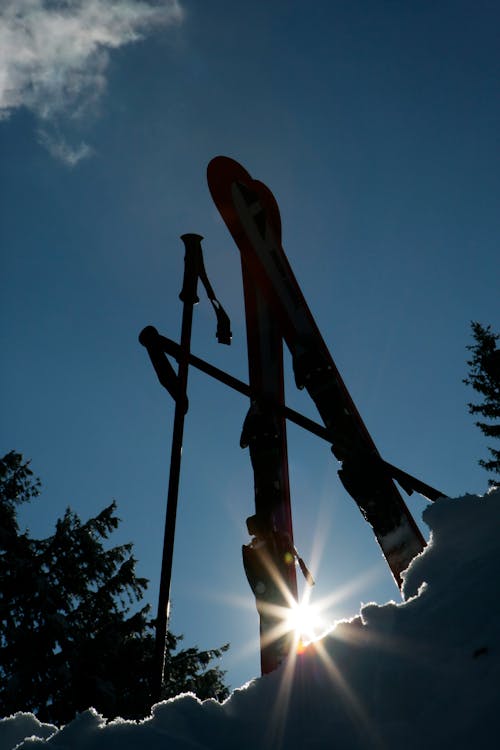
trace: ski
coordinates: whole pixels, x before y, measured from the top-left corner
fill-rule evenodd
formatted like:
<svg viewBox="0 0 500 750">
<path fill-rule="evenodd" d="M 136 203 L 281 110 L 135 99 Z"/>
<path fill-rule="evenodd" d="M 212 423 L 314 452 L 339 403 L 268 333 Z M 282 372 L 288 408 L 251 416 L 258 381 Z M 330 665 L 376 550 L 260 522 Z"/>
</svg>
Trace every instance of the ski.
<svg viewBox="0 0 500 750">
<path fill-rule="evenodd" d="M 261 395 L 250 399 L 250 407 L 244 422 L 240 443 L 241 447 L 249 449 L 254 476 L 255 514 L 247 519 L 247 527 L 253 541 L 242 547 L 244 567 L 247 578 L 255 597 L 260 620 L 261 660 L 262 675 L 273 671 L 289 653 L 294 635 L 283 627 L 285 613 L 297 599 L 297 591 L 286 438 L 286 421 L 283 411 L 284 402 L 283 349 L 281 336 L 265 299 L 242 262 L 248 353 L 250 391 Z"/>
<path fill-rule="evenodd" d="M 331 437 L 332 451 L 341 464 L 338 474 L 345 488 L 357 504 L 363 516 L 370 525 L 398 585 L 402 584 L 401 573 L 425 546 L 425 540 L 399 492 L 340 375 L 303 296 L 281 244 L 281 222 L 279 208 L 271 191 L 262 183 L 254 179 L 237 161 L 219 155 L 209 163 L 207 175 L 211 195 L 241 253 L 244 267 L 272 310 L 280 335 L 284 338 L 292 356 L 296 385 L 308 391 Z"/>
</svg>

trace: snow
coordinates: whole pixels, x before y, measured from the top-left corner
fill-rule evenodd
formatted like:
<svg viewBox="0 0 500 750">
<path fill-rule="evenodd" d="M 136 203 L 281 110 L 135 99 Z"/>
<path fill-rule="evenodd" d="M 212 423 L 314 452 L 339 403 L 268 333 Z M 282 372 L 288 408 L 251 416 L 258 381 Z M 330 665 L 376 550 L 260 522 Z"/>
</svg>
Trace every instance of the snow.
<svg viewBox="0 0 500 750">
<path fill-rule="evenodd" d="M 500 488 L 481 496 L 468 495 L 456 499 L 442 498 L 424 511 L 423 518 L 431 530 L 430 544 L 404 574 L 404 603 L 367 604 L 353 620 L 344 622 L 272 674 L 253 681 L 235 691 L 226 702 L 198 701 L 194 695 L 184 695 L 153 706 L 152 715 L 137 723 L 120 720 L 107 721 L 91 708 L 62 729 L 40 723 L 32 714 L 20 713 L 0 721 L 0 750 L 43 750 L 127 750 L 260 749 L 281 748 L 307 750 L 335 747 L 350 750 L 373 748 L 397 749 L 491 748 L 499 731 L 500 697 L 497 678 L 500 671 L 500 603 L 498 593 L 500 574 Z"/>
</svg>

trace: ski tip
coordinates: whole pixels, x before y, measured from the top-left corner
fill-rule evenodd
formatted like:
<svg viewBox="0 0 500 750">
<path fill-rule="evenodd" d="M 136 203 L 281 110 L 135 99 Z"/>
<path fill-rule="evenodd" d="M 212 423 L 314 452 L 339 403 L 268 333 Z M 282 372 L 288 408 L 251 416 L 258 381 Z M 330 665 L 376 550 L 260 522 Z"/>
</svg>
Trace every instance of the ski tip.
<svg viewBox="0 0 500 750">
<path fill-rule="evenodd" d="M 249 172 L 237 161 L 227 156 L 220 155 L 211 159 L 207 167 L 207 180 L 211 194 L 218 206 L 231 206 L 232 202 L 231 192 L 231 184 L 237 182 L 256 192 L 267 212 L 268 217 L 280 242 L 282 231 L 281 216 L 275 196 L 265 183 L 258 180 L 253 179 Z M 229 208 L 224 208 L 231 216 L 233 211 Z"/>
<path fill-rule="evenodd" d="M 268 217 L 277 238 L 281 243 L 282 237 L 282 227 L 280 210 L 275 196 L 266 184 L 258 180 L 254 180 L 253 185 L 256 189 L 258 194 L 266 209 Z"/>
<path fill-rule="evenodd" d="M 222 180 L 232 182 L 236 180 L 253 181 L 247 170 L 237 161 L 227 156 L 219 155 L 211 159 L 207 167 L 207 178 L 210 186 L 213 182 L 218 182 Z"/>
</svg>

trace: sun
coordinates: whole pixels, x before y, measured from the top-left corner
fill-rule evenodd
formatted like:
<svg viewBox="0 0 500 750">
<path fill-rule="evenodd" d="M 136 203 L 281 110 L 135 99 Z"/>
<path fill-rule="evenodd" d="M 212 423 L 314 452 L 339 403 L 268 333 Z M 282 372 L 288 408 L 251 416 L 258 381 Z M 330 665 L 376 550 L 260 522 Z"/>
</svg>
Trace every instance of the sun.
<svg viewBox="0 0 500 750">
<path fill-rule="evenodd" d="M 324 630 L 325 624 L 320 615 L 319 608 L 309 603 L 308 598 L 304 599 L 291 605 L 286 614 L 286 625 L 288 629 L 294 633 L 296 642 L 299 647 L 305 646 L 318 638 L 321 632 Z"/>
</svg>

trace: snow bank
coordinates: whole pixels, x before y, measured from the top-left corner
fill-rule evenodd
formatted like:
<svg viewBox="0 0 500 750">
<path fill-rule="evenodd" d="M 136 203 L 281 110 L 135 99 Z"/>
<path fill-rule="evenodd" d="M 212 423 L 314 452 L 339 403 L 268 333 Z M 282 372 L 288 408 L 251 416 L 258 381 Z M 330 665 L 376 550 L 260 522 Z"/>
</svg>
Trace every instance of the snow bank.
<svg viewBox="0 0 500 750">
<path fill-rule="evenodd" d="M 41 723 L 33 714 L 29 713 L 18 712 L 14 715 L 0 720 L 0 746 L 1 750 L 8 750 L 15 747 L 26 738 L 32 737 L 41 738 L 47 738 L 59 730 L 55 725 Z"/>
<path fill-rule="evenodd" d="M 155 750 L 214 749 L 262 750 L 285 747 L 289 750 L 387 748 L 397 750 L 491 747 L 498 732 L 500 643 L 498 582 L 500 578 L 500 489 L 483 497 L 467 496 L 454 500 L 443 498 L 425 510 L 424 519 L 432 531 L 430 546 L 409 566 L 404 582 L 405 603 L 365 606 L 358 617 L 340 625 L 274 674 L 254 681 L 234 692 L 222 706 L 212 700 L 202 703 L 190 694 L 154 706 L 151 716 L 139 723 L 116 720 L 108 722 L 91 709 L 60 730 L 39 723 L 31 714 L 18 714 L 0 722 L 0 750 L 43 750 Z"/>
</svg>

